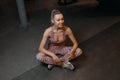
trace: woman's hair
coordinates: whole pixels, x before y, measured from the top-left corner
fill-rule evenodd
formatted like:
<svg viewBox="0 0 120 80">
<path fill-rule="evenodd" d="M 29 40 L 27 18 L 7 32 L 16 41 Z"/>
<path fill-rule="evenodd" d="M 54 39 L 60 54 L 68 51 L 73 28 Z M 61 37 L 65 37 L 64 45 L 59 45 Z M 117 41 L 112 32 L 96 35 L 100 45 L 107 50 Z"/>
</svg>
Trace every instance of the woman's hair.
<svg viewBox="0 0 120 80">
<path fill-rule="evenodd" d="M 53 9 L 51 12 L 51 19 L 53 19 L 56 14 L 63 14 L 57 9 Z"/>
</svg>

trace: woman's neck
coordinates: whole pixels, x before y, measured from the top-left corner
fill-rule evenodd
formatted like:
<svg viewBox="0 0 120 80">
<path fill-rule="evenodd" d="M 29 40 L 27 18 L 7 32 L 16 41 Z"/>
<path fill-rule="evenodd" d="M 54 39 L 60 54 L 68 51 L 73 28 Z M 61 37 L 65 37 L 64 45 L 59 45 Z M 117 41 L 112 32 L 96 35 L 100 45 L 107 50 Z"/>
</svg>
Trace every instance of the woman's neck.
<svg viewBox="0 0 120 80">
<path fill-rule="evenodd" d="M 56 32 L 61 31 L 62 31 L 66 28 L 64 27 L 60 28 L 56 26 L 53 26 L 53 27 Z"/>
</svg>

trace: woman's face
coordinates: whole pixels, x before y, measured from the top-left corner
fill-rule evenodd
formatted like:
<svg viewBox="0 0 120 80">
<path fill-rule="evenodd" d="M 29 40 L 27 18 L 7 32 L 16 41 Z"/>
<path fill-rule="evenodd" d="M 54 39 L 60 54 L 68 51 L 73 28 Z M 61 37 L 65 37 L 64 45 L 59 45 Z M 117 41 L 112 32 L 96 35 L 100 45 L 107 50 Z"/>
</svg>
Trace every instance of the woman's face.
<svg viewBox="0 0 120 80">
<path fill-rule="evenodd" d="M 54 17 L 53 22 L 55 26 L 59 28 L 63 28 L 64 24 L 64 19 L 63 14 L 56 14 Z"/>
</svg>

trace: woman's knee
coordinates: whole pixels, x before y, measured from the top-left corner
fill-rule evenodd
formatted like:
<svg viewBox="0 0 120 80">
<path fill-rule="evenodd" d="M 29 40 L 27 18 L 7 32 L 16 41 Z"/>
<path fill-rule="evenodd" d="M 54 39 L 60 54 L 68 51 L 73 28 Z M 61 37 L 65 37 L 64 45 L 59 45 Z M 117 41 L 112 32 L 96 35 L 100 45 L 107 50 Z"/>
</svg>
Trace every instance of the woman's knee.
<svg viewBox="0 0 120 80">
<path fill-rule="evenodd" d="M 82 49 L 81 48 L 77 48 L 76 53 L 77 57 L 78 56 L 82 54 Z"/>
<path fill-rule="evenodd" d="M 41 59 L 44 55 L 40 53 L 39 52 L 36 56 L 36 59 L 40 61 L 41 61 Z"/>
</svg>

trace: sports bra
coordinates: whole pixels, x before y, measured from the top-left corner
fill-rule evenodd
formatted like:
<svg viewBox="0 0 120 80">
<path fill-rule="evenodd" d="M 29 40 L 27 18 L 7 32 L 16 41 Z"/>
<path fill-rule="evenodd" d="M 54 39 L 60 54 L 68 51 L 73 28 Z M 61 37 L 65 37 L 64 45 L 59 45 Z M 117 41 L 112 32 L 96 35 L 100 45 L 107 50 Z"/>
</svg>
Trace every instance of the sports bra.
<svg viewBox="0 0 120 80">
<path fill-rule="evenodd" d="M 64 35 L 63 36 L 63 39 L 59 41 L 56 41 L 54 38 L 54 33 L 55 35 L 54 29 L 55 28 L 51 27 L 51 32 L 49 40 L 50 40 L 50 43 L 57 44 L 64 43 L 66 39 L 66 34 L 64 30 L 62 34 Z"/>
</svg>

